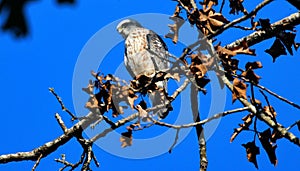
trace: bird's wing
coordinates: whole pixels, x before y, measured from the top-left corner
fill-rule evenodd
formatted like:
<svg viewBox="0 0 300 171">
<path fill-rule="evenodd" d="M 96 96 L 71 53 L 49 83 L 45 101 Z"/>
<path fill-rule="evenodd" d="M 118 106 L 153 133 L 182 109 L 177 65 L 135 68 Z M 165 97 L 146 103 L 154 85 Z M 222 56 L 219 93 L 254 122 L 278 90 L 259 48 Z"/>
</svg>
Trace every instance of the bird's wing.
<svg viewBox="0 0 300 171">
<path fill-rule="evenodd" d="M 148 49 L 152 55 L 152 59 L 154 64 L 155 64 L 155 68 L 157 71 L 169 68 L 169 60 L 167 54 L 166 56 L 166 51 L 167 53 L 168 49 L 165 43 L 159 35 L 158 35 L 154 32 L 150 30 L 149 29 L 149 33 L 146 36 L 147 41 L 147 45 Z"/>
<path fill-rule="evenodd" d="M 127 47 L 125 43 L 125 48 L 124 59 L 124 63 L 127 70 L 129 74 L 133 77 L 135 77 L 135 75 L 132 69 L 132 65 L 131 67 L 130 64 L 128 60 L 127 49 Z"/>
</svg>

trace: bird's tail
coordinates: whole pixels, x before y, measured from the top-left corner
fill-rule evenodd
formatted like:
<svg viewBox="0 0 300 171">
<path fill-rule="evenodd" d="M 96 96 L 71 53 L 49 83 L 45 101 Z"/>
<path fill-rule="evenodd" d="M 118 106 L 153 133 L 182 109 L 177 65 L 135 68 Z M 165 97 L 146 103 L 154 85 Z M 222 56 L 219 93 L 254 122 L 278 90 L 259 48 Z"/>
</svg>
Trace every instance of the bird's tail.
<svg viewBox="0 0 300 171">
<path fill-rule="evenodd" d="M 153 107 L 160 105 L 163 105 L 163 107 L 155 110 L 154 109 L 153 114 L 156 114 L 160 119 L 164 119 L 169 113 L 169 112 L 173 110 L 173 109 L 167 96 L 167 82 L 165 81 L 160 81 L 156 83 L 158 84 L 157 85 L 160 90 L 154 91 L 150 93 L 149 94 L 150 99 L 152 104 L 152 108 Z"/>
</svg>

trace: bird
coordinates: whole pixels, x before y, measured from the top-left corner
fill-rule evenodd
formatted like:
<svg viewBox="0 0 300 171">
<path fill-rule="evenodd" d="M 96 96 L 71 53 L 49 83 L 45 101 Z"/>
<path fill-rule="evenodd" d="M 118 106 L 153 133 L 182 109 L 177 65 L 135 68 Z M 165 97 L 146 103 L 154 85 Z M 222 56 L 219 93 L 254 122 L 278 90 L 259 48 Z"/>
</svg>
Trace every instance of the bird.
<svg viewBox="0 0 300 171">
<path fill-rule="evenodd" d="M 126 68 L 130 75 L 134 78 L 140 75 L 144 75 L 148 77 L 154 77 L 156 72 L 166 70 L 170 68 L 169 60 L 169 56 L 167 55 L 168 49 L 165 43 L 160 36 L 153 31 L 143 27 L 138 21 L 131 19 L 125 19 L 120 22 L 117 26 L 117 30 L 122 36 L 125 40 L 125 44 L 124 63 Z M 166 97 L 163 97 L 162 93 L 153 92 L 148 94 L 149 96 L 153 107 L 162 103 L 167 104 L 168 101 Z M 154 112 L 152 113 L 157 113 L 160 119 L 164 119 L 168 114 L 171 109 L 170 106 Z M 156 84 L 158 88 L 162 88 L 167 91 L 167 81 L 158 81 Z"/>
</svg>

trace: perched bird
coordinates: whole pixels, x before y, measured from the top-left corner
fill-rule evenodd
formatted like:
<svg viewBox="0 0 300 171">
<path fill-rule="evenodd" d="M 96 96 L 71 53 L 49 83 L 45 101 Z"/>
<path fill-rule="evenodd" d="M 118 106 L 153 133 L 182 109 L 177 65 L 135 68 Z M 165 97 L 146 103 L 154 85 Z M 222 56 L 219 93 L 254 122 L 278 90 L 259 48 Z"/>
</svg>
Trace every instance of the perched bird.
<svg viewBox="0 0 300 171">
<path fill-rule="evenodd" d="M 144 75 L 148 77 L 154 77 L 156 71 L 160 71 L 165 70 L 169 68 L 169 61 L 167 53 L 168 50 L 166 45 L 159 35 L 152 31 L 143 27 L 140 23 L 134 20 L 130 19 L 125 19 L 119 23 L 117 27 L 117 31 L 122 35 L 125 40 L 125 46 L 124 63 L 129 73 L 133 78 L 139 75 Z M 153 107 L 154 106 L 164 103 L 165 104 L 168 102 L 166 97 L 162 97 L 162 93 L 154 92 L 149 94 Z M 160 118 L 165 118 L 167 115 L 169 110 L 166 108 L 156 112 Z M 166 81 L 160 81 L 155 84 L 160 88 L 167 90 L 167 85 Z"/>
</svg>

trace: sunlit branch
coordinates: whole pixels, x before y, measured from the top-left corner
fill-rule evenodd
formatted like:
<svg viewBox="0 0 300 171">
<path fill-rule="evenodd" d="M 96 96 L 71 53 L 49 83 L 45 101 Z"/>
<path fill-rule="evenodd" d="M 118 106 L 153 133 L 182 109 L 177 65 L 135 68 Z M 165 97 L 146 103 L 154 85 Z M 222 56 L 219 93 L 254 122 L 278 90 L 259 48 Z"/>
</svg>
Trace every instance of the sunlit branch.
<svg viewBox="0 0 300 171">
<path fill-rule="evenodd" d="M 169 149 L 168 153 L 169 152 L 170 154 L 177 143 L 178 142 L 180 129 L 177 129 L 176 132 L 175 138 L 173 143 Z"/>
<path fill-rule="evenodd" d="M 118 128 L 124 125 L 129 122 L 130 122 L 139 117 L 139 113 L 138 112 L 136 113 L 131 115 L 116 122 L 108 128 L 103 131 L 92 138 L 89 140 L 92 142 L 94 142 L 101 138 L 106 136 L 109 133 L 117 128 Z M 175 92 L 170 96 L 171 98 L 168 102 L 167 104 L 162 104 L 155 106 L 151 108 L 146 109 L 147 113 L 148 112 L 159 109 L 163 108 L 168 105 L 174 100 L 175 100 L 178 95 L 184 90 L 185 90 L 189 83 L 189 81 L 187 78 L 182 85 L 178 88 L 177 88 Z"/>
<path fill-rule="evenodd" d="M 239 78 L 246 82 L 248 82 L 255 86 L 256 87 L 260 88 L 260 89 L 265 91 L 276 98 L 277 98 L 282 101 L 287 103 L 288 104 L 289 104 L 298 109 L 300 109 L 300 105 L 296 104 L 296 103 L 291 101 L 286 98 L 281 96 L 267 88 L 259 84 L 257 84 L 250 80 L 245 78 L 245 77 L 233 74 L 231 75 L 238 78 Z M 225 72 L 227 71 L 223 71 L 221 72 Z"/>
<path fill-rule="evenodd" d="M 292 14 L 289 16 L 272 24 L 270 30 L 267 31 L 263 30 L 257 31 L 249 35 L 239 39 L 225 46 L 225 48 L 229 49 L 233 49 L 240 46 L 242 43 L 246 41 L 249 47 L 261 42 L 265 40 L 273 37 L 281 31 L 282 31 L 282 27 L 283 28 L 293 27 L 300 24 L 300 12 L 295 12 L 297 13 Z"/>
<path fill-rule="evenodd" d="M 41 154 L 40 156 L 35 163 L 32 169 L 32 171 L 36 171 L 35 170 L 39 164 L 41 160 L 43 155 Z"/>
<path fill-rule="evenodd" d="M 253 10 L 249 13 L 237 19 L 232 21 L 213 33 L 207 36 L 209 40 L 210 39 L 218 35 L 225 31 L 227 29 L 235 25 L 236 24 L 237 24 L 250 18 L 255 15 L 256 15 L 257 12 L 265 6 L 273 1 L 274 0 L 264 0 L 263 2 L 256 6 L 254 10 Z"/>
<path fill-rule="evenodd" d="M 249 108 L 250 112 L 255 114 L 258 118 L 259 119 L 264 122 L 269 126 L 277 131 L 284 137 L 293 143 L 299 146 L 300 146 L 300 139 L 296 137 L 293 133 L 289 132 L 278 123 L 278 124 L 269 116 L 266 114 L 265 114 L 263 110 L 259 110 L 259 111 L 249 102 L 245 99 L 241 98 L 238 98 L 238 99 L 244 106 Z M 221 77 L 226 86 L 228 87 L 230 91 L 233 91 L 233 86 L 231 82 L 224 76 L 226 75 L 222 75 Z"/>
<path fill-rule="evenodd" d="M 49 91 L 54 95 L 61 106 L 62 110 L 65 111 L 72 117 L 72 121 L 79 119 L 70 111 L 70 110 L 66 108 L 62 100 L 57 94 L 54 90 L 54 88 L 49 88 Z"/>
<path fill-rule="evenodd" d="M 155 120 L 151 118 L 152 122 L 153 122 L 157 125 L 166 127 L 171 128 L 178 129 L 194 127 L 198 125 L 203 125 L 213 120 L 218 119 L 222 117 L 226 116 L 230 114 L 238 113 L 239 112 L 247 111 L 251 108 L 247 107 L 242 107 L 244 108 L 241 108 L 230 110 L 220 113 L 216 114 L 209 118 L 202 120 L 198 122 L 195 122 L 187 124 L 179 125 L 175 125 L 167 123 L 161 121 Z"/>
</svg>

